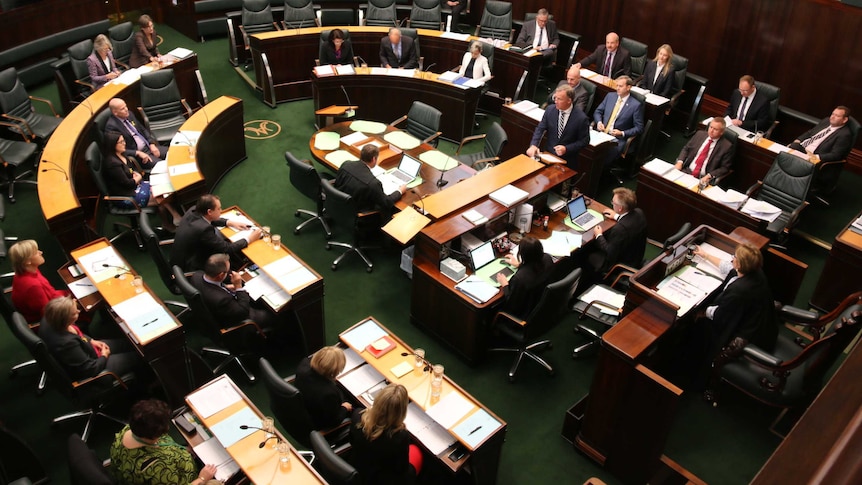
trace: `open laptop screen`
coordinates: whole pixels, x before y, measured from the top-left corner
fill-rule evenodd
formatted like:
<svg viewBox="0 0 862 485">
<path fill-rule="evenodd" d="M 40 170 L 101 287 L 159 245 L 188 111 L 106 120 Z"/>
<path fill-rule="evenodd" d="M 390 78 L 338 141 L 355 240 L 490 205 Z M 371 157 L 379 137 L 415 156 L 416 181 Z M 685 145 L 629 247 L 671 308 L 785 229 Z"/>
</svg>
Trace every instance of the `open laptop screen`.
<svg viewBox="0 0 862 485">
<path fill-rule="evenodd" d="M 495 259 L 496 255 L 491 241 L 488 241 L 470 251 L 470 260 L 474 271 L 478 270 Z"/>
<path fill-rule="evenodd" d="M 399 164 L 398 169 L 410 176 L 415 178 L 418 174 L 420 170 L 421 166 L 421 162 L 405 154 Z"/>
<path fill-rule="evenodd" d="M 573 223 L 575 219 L 587 211 L 587 210 L 583 195 L 580 195 L 574 199 L 570 200 L 567 204 L 567 209 L 571 220 Z"/>
</svg>

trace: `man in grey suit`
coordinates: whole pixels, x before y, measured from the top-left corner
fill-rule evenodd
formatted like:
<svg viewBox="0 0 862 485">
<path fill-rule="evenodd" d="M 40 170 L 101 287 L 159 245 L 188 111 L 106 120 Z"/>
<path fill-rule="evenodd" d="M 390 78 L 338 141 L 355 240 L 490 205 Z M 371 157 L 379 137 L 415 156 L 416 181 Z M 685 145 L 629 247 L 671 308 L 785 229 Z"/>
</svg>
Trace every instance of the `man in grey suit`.
<svg viewBox="0 0 862 485">
<path fill-rule="evenodd" d="M 566 79 L 562 80 L 558 85 L 557 88 L 568 86 L 572 88 L 574 93 L 574 98 L 573 102 L 575 106 L 585 113 L 587 112 L 587 105 L 589 98 L 589 94 L 582 84 L 580 74 L 580 70 L 571 66 L 567 72 Z M 554 93 L 553 92 L 548 95 L 547 101 L 543 104 L 542 109 L 553 102 Z"/>
<path fill-rule="evenodd" d="M 543 53 L 546 58 L 550 57 L 552 62 L 556 55 L 556 49 L 560 42 L 555 22 L 549 19 L 549 13 L 547 9 L 541 7 L 538 11 L 534 21 L 525 22 L 515 43 L 516 46 L 533 48 Z"/>
<path fill-rule="evenodd" d="M 844 106 L 837 106 L 829 117 L 822 120 L 814 127 L 801 135 L 791 143 L 788 147 L 811 154 L 817 155 L 822 162 L 838 161 L 846 159 L 852 149 L 853 139 L 850 129 L 847 125 L 850 115 L 850 109 Z"/>
<path fill-rule="evenodd" d="M 602 131 L 615 137 L 617 145 L 616 149 L 610 151 L 609 157 L 606 163 L 610 163 L 620 156 L 630 138 L 642 133 L 644 129 L 643 111 L 644 107 L 640 102 L 630 95 L 632 80 L 627 76 L 619 76 L 615 81 L 616 91 L 607 94 L 601 104 L 595 109 L 594 116 L 597 131 Z"/>
<path fill-rule="evenodd" d="M 677 158 L 675 168 L 691 174 L 700 179 L 702 185 L 707 185 L 713 180 L 721 177 L 728 173 L 731 167 L 733 154 L 731 142 L 723 137 L 726 127 L 726 121 L 720 117 L 714 117 L 710 122 L 707 131 L 698 131 L 685 145 Z"/>
<path fill-rule="evenodd" d="M 409 37 L 404 37 L 398 28 L 391 28 L 387 37 L 381 38 L 381 45 L 379 55 L 382 67 L 389 68 L 395 68 L 414 69 L 418 67 L 418 58 L 413 39 Z"/>
</svg>

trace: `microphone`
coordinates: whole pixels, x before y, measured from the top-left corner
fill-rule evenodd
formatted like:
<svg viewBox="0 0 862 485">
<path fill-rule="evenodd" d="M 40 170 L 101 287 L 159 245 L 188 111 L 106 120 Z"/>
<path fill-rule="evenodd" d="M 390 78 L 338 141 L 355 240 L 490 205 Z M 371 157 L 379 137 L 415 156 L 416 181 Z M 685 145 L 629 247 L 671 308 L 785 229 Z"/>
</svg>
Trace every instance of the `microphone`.
<svg viewBox="0 0 862 485">
<path fill-rule="evenodd" d="M 263 448 L 270 439 L 276 439 L 279 444 L 282 440 L 278 436 L 273 433 L 271 433 L 265 429 L 260 427 L 245 425 L 240 425 L 239 428 L 243 430 L 253 429 L 262 431 L 271 436 L 266 437 L 257 447 Z"/>
<path fill-rule="evenodd" d="M 54 162 L 49 160 L 44 159 L 40 162 L 50 164 L 56 167 L 56 169 L 42 169 L 43 172 L 52 171 L 57 171 L 63 174 L 65 178 L 65 180 L 69 180 L 68 174 L 64 168 L 58 164 Z"/>
<path fill-rule="evenodd" d="M 114 275 L 114 278 L 119 278 L 124 275 L 127 274 L 132 274 L 128 267 L 112 265 L 106 263 L 102 263 L 102 267 L 105 268 L 113 268 L 122 270 L 122 272 Z"/>
<path fill-rule="evenodd" d="M 432 63 L 423 70 L 425 72 L 429 72 L 431 68 L 432 67 L 436 65 L 438 63 Z"/>
<path fill-rule="evenodd" d="M 440 188 L 444 187 L 448 182 L 449 181 L 443 179 L 444 176 L 447 170 L 445 170 L 445 163 L 444 165 L 444 170 L 441 170 L 441 174 L 440 177 L 436 183 L 437 187 Z"/>
<path fill-rule="evenodd" d="M 424 358 L 424 357 L 419 355 L 414 352 L 403 352 L 402 351 L 401 356 L 409 356 L 411 355 L 415 357 L 420 359 L 424 364 L 423 371 L 423 373 L 431 370 L 431 365 L 429 361 Z"/>
<path fill-rule="evenodd" d="M 417 192 L 415 188 L 410 190 L 411 193 L 415 195 L 419 196 L 418 202 L 419 202 L 421 206 L 421 210 L 422 214 L 427 214 L 427 213 L 424 207 L 424 202 L 423 198 L 428 195 L 422 196 Z"/>
<path fill-rule="evenodd" d="M 364 65 L 367 66 L 368 64 L 361 56 L 357 55 L 356 58 L 360 61 L 360 65 Z"/>
<path fill-rule="evenodd" d="M 349 96 L 343 84 L 340 87 L 347 101 L 347 106 L 352 106 Z M 355 114 L 354 110 L 349 108 L 346 112 L 345 114 L 347 117 L 351 117 Z"/>
<path fill-rule="evenodd" d="M 44 168 L 40 171 L 43 172 L 55 171 L 63 174 L 66 181 L 70 180 L 69 179 L 66 173 L 63 171 L 59 169 L 53 168 Z"/>
<path fill-rule="evenodd" d="M 94 117 L 94 111 L 92 107 L 89 102 L 89 98 L 84 98 L 79 104 L 83 105 L 87 108 L 91 118 Z"/>
</svg>

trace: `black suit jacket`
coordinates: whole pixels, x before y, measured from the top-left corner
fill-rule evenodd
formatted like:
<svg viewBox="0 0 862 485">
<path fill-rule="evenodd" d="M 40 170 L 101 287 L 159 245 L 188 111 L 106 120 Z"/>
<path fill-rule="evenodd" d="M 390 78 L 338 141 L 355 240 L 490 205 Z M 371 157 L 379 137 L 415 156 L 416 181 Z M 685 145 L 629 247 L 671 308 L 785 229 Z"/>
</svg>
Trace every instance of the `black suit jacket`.
<svg viewBox="0 0 862 485">
<path fill-rule="evenodd" d="M 653 60 L 649 60 L 646 65 L 643 78 L 637 85 L 648 90 L 655 94 L 666 97 L 670 97 L 673 91 L 675 76 L 675 71 L 671 65 L 668 70 L 667 74 L 659 74 L 658 78 L 655 78 L 657 67 L 657 63 Z"/>
<path fill-rule="evenodd" d="M 352 64 L 354 55 L 351 42 L 349 40 L 345 40 L 342 44 L 341 53 L 341 57 L 336 59 L 336 54 L 333 45 L 329 42 L 324 43 L 323 48 L 322 46 L 320 61 L 321 65 L 334 64 Z"/>
<path fill-rule="evenodd" d="M 730 169 L 732 165 L 732 144 L 722 136 L 716 143 L 716 145 L 706 162 L 706 173 L 711 174 L 715 178 L 725 175 Z M 681 151 L 676 160 L 683 162 L 682 172 L 691 173 L 690 165 L 697 157 L 701 146 L 705 141 L 708 135 L 706 131 L 700 130 L 688 141 Z"/>
<path fill-rule="evenodd" d="M 584 88 L 582 83 L 580 83 L 573 89 L 574 93 L 574 98 L 573 102 L 574 106 L 578 108 L 585 113 L 587 112 L 587 104 L 589 100 L 589 92 Z M 553 98 L 554 90 L 548 96 L 546 103 L 549 105 L 553 103 Z M 565 79 L 558 83 L 557 88 L 569 85 Z"/>
<path fill-rule="evenodd" d="M 301 392 L 303 401 L 316 430 L 325 430 L 333 428 L 340 424 L 348 415 L 348 410 L 340 405 L 345 401 L 336 382 L 321 375 L 312 369 L 310 363 L 311 357 L 305 357 L 299 364 L 296 371 L 295 387 Z"/>
<path fill-rule="evenodd" d="M 209 256 L 218 253 L 225 253 L 235 257 L 241 257 L 241 250 L 247 246 L 247 242 L 244 238 L 233 243 L 218 232 L 217 227 L 223 227 L 227 221 L 223 219 L 210 223 L 193 209 L 185 212 L 176 232 L 170 260 L 172 265 L 178 265 L 187 271 L 201 269 Z"/>
<path fill-rule="evenodd" d="M 543 254 L 542 259 L 538 265 L 521 265 L 518 270 L 511 278 L 508 285 L 503 288 L 505 298 L 502 309 L 511 314 L 525 319 L 535 307 L 539 301 L 553 269 L 553 261 L 550 255 Z"/>
<path fill-rule="evenodd" d="M 104 356 L 97 357 L 89 338 L 83 339 L 67 331 L 56 331 L 43 320 L 40 326 L 39 335 L 52 355 L 66 371 L 72 379 L 77 380 L 95 376 L 104 370 L 107 365 L 108 358 Z"/>
<path fill-rule="evenodd" d="M 237 291 L 232 294 L 221 286 L 212 284 L 204 280 L 202 271 L 195 271 L 190 278 L 191 284 L 200 292 L 203 302 L 222 327 L 227 328 L 240 324 L 245 320 L 251 318 L 251 299 L 247 291 Z"/>
<path fill-rule="evenodd" d="M 558 137 L 558 129 L 560 112 L 554 104 L 547 107 L 541 121 L 535 130 L 530 144 L 538 146 L 544 133 L 546 136 L 545 150 L 553 153 L 553 146 L 562 145 L 566 146 L 566 152 L 562 157 L 570 168 L 575 169 L 578 152 L 589 143 L 589 121 L 583 111 L 573 107 L 563 130 L 562 137 Z"/>
<path fill-rule="evenodd" d="M 387 431 L 383 432 L 381 436 L 371 442 L 355 424 L 360 421 L 361 413 L 355 411 L 352 417 L 355 425 L 350 425 L 350 440 L 352 447 L 351 457 L 350 461 L 358 471 L 364 484 L 385 485 L 408 485 L 413 483 L 415 479 L 413 469 L 408 460 L 410 440 L 410 436 L 407 430 L 403 429 L 391 434 Z"/>
<path fill-rule="evenodd" d="M 771 351 L 774 347 L 778 332 L 774 311 L 774 303 L 766 277 L 762 269 L 737 279 L 723 290 L 715 299 L 712 304 L 717 306 L 713 316 L 714 339 L 712 352 L 716 352 L 734 338 L 740 337 L 767 351 Z M 724 284 L 737 274 L 734 269 L 727 277 Z"/>
<path fill-rule="evenodd" d="M 746 130 L 751 131 L 764 131 L 768 130 L 774 120 L 771 119 L 769 111 L 769 101 L 763 93 L 756 91 L 753 100 L 749 101 L 750 105 L 741 127 Z M 742 99 L 741 93 L 737 90 L 734 90 L 730 103 L 724 115 L 728 116 L 732 119 L 736 119 Z"/>
<path fill-rule="evenodd" d="M 852 148 L 852 134 L 848 125 L 847 124 L 834 131 L 820 143 L 814 153 L 818 155 L 821 161 L 828 162 L 842 160 L 846 159 Z M 797 138 L 801 142 L 815 135 L 829 125 L 829 118 L 827 117 L 819 122 L 815 127 L 805 132 Z"/>
<path fill-rule="evenodd" d="M 400 61 L 396 56 L 388 36 L 382 38 L 379 55 L 382 67 L 389 65 L 394 68 L 399 68 L 412 69 L 418 67 L 418 57 L 415 48 L 414 42 L 412 38 L 402 34 L 401 43 L 402 55 Z"/>
<path fill-rule="evenodd" d="M 384 194 L 382 184 L 371 172 L 368 166 L 360 161 L 347 161 L 339 168 L 335 181 L 335 188 L 350 195 L 356 199 L 357 208 L 361 211 L 377 210 L 388 212 L 401 197 L 400 193 L 396 191 L 390 194 Z"/>
<path fill-rule="evenodd" d="M 631 75 L 631 56 L 629 51 L 623 47 L 619 46 L 613 60 L 611 68 L 611 78 L 615 78 L 622 75 Z M 594 63 L 596 67 L 595 71 L 600 74 L 604 74 L 604 65 L 607 55 L 607 49 L 604 44 L 601 44 L 589 55 L 579 61 L 582 67 L 587 67 Z"/>
<path fill-rule="evenodd" d="M 103 177 L 106 183 L 110 195 L 117 196 L 125 196 L 129 197 L 134 196 L 137 185 L 133 177 L 131 165 L 127 165 L 115 155 L 111 154 L 104 162 L 103 173 Z"/>
<path fill-rule="evenodd" d="M 645 250 L 647 235 L 647 222 L 643 212 L 640 208 L 636 208 L 617 221 L 616 225 L 594 240 L 600 251 L 591 253 L 589 260 L 595 271 L 603 273 L 607 271 L 614 265 L 619 263 L 637 267 L 641 266 Z"/>
<path fill-rule="evenodd" d="M 533 44 L 538 34 L 537 27 L 535 20 L 528 21 L 530 22 L 525 22 L 516 40 L 515 45 L 522 47 L 532 47 Z M 559 46 L 560 41 L 556 25 L 553 20 L 548 20 L 545 26 L 546 34 L 549 45 Z M 551 50 L 551 54 L 555 51 Z"/>
<path fill-rule="evenodd" d="M 113 115 L 108 118 L 105 127 L 105 133 L 113 131 L 122 134 L 126 144 L 126 151 L 123 153 L 127 156 L 136 156 L 137 144 L 131 132 L 120 118 Z M 132 111 L 129 109 L 129 121 L 147 141 L 148 145 L 142 150 L 144 153 L 151 154 L 151 149 L 148 144 L 158 144 L 158 142 L 151 132 L 146 128 L 144 124 L 139 122 Z M 161 157 L 163 160 L 166 156 L 166 151 L 161 149 Z"/>
</svg>

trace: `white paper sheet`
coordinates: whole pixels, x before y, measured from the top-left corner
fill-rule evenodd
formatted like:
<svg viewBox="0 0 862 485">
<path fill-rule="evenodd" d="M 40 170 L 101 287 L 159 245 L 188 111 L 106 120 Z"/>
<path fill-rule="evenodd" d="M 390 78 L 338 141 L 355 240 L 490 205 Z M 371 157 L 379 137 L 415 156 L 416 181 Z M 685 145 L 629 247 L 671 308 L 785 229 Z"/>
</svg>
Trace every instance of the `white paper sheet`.
<svg viewBox="0 0 862 485">
<path fill-rule="evenodd" d="M 347 344 L 361 352 L 370 344 L 378 339 L 388 335 L 377 323 L 372 320 L 367 320 L 343 335 L 342 338 Z"/>
<path fill-rule="evenodd" d="M 202 463 L 216 465 L 217 467 L 215 478 L 222 481 L 226 480 L 234 474 L 240 469 L 239 465 L 232 459 L 225 449 L 217 439 L 210 439 L 192 448 Z"/>
<path fill-rule="evenodd" d="M 195 173 L 198 171 L 196 163 L 192 162 L 190 163 L 181 164 L 169 167 L 169 172 L 171 176 L 176 176 Z"/>
<path fill-rule="evenodd" d="M 96 284 L 118 275 L 129 272 L 129 269 L 116 251 L 111 245 L 83 256 L 79 257 L 80 264 Z"/>
<path fill-rule="evenodd" d="M 235 403 L 242 399 L 233 386 L 232 382 L 229 377 L 224 376 L 217 380 L 188 396 L 188 400 L 201 418 L 207 418 Z"/>
<path fill-rule="evenodd" d="M 457 392 L 450 392 L 436 404 L 428 409 L 427 413 L 431 418 L 442 426 L 447 429 L 451 427 L 468 413 L 473 410 L 476 406 Z"/>
<path fill-rule="evenodd" d="M 435 455 L 440 454 L 450 446 L 455 443 L 456 439 L 444 428 L 434 421 L 414 403 L 408 403 L 407 416 L 405 419 L 405 425 L 409 432 L 428 448 L 431 453 Z"/>
<path fill-rule="evenodd" d="M 355 396 L 357 396 L 366 391 L 375 385 L 385 380 L 384 376 L 370 365 L 362 365 L 350 372 L 339 377 L 338 381 Z"/>
<path fill-rule="evenodd" d="M 75 298 L 79 300 L 97 291 L 96 287 L 88 277 L 83 278 L 79 279 L 72 282 L 67 285 L 68 287 L 75 297 Z"/>
</svg>

